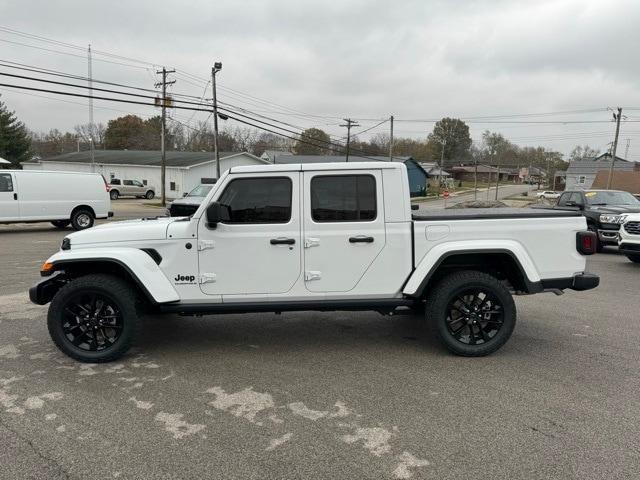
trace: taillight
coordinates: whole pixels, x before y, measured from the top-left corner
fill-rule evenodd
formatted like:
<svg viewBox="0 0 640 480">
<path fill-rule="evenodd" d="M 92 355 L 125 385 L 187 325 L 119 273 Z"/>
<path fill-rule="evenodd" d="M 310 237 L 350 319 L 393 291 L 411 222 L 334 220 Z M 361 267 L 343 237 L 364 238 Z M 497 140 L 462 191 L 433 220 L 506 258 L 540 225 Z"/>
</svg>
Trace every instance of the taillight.
<svg viewBox="0 0 640 480">
<path fill-rule="evenodd" d="M 576 234 L 576 247 L 577 251 L 584 255 L 591 255 L 596 253 L 597 238 L 595 233 L 590 231 L 581 231 Z"/>
</svg>

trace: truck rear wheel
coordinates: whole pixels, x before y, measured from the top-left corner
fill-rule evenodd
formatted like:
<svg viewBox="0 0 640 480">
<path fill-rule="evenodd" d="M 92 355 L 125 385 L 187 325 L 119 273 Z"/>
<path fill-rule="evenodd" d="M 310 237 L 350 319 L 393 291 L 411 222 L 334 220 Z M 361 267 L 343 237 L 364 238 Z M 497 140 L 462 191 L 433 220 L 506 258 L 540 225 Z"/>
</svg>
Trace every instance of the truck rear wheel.
<svg viewBox="0 0 640 480">
<path fill-rule="evenodd" d="M 89 228 L 93 226 L 95 220 L 92 212 L 84 208 L 80 208 L 72 213 L 71 221 L 72 227 L 76 230 L 81 230 Z"/>
<path fill-rule="evenodd" d="M 124 355 L 129 349 L 137 333 L 139 326 L 135 292 L 128 283 L 114 276 L 102 274 L 92 274 L 70 281 L 57 292 L 50 304 L 47 321 L 50 335 L 57 347 L 68 356 L 82 362 L 96 363 L 113 361 Z"/>
<path fill-rule="evenodd" d="M 640 263 L 640 254 L 628 254 L 627 257 L 630 261 L 636 263 Z"/>
<path fill-rule="evenodd" d="M 483 356 L 493 353 L 505 344 L 512 334 L 516 320 L 516 307 L 509 290 L 496 278 L 483 272 L 475 271 L 458 271 L 450 274 L 443 278 L 428 295 L 426 306 L 427 321 L 432 322 L 438 336 L 444 345 L 453 353 L 463 356 Z"/>
</svg>

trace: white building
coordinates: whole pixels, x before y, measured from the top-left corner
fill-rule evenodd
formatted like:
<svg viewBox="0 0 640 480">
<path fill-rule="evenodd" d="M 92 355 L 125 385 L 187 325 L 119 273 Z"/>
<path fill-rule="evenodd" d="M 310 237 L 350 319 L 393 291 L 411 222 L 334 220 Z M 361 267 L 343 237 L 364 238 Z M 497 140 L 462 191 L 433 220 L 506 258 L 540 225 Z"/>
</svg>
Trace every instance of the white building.
<svg viewBox="0 0 640 480">
<path fill-rule="evenodd" d="M 107 181 L 113 178 L 138 180 L 147 185 L 154 186 L 158 195 L 160 194 L 161 176 L 161 155 L 159 151 L 109 150 L 94 150 L 94 172 L 102 174 Z M 212 152 L 190 152 L 168 151 L 166 155 L 166 197 L 171 198 L 179 198 L 200 184 L 203 178 L 216 178 L 216 167 Z M 91 172 L 90 151 L 81 151 L 21 163 L 25 170 L 45 170 Z M 221 173 L 235 166 L 268 164 L 270 162 L 246 152 L 237 153 L 223 152 L 220 155 Z"/>
</svg>

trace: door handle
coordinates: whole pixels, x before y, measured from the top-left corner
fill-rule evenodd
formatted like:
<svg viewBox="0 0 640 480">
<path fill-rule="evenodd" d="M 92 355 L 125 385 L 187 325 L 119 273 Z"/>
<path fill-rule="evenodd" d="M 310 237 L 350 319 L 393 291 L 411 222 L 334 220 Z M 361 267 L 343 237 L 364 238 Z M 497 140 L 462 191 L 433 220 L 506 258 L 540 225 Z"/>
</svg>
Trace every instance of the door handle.
<svg viewBox="0 0 640 480">
<path fill-rule="evenodd" d="M 295 244 L 295 239 L 291 238 L 278 238 L 274 239 L 271 239 L 270 242 L 271 245 L 291 245 Z"/>
<path fill-rule="evenodd" d="M 13 196 L 14 200 L 17 200 L 18 198 L 18 197 L 17 193 L 14 193 Z"/>
<path fill-rule="evenodd" d="M 372 243 L 374 242 L 374 238 L 370 236 L 357 236 L 353 237 L 350 237 L 349 240 L 350 243 Z"/>
</svg>

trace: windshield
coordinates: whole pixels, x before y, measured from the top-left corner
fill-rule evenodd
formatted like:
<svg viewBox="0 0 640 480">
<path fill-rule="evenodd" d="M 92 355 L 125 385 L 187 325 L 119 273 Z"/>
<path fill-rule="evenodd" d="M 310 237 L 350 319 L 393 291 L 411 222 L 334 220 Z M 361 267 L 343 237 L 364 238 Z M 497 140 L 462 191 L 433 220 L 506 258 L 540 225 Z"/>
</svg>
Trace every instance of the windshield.
<svg viewBox="0 0 640 480">
<path fill-rule="evenodd" d="M 633 195 L 627 192 L 619 191 L 589 191 L 585 193 L 585 197 L 589 205 L 636 205 L 640 206 L 640 201 L 636 199 Z"/>
<path fill-rule="evenodd" d="M 191 197 L 203 197 L 207 195 L 211 189 L 213 185 L 200 185 L 194 189 L 186 196 Z"/>
</svg>

